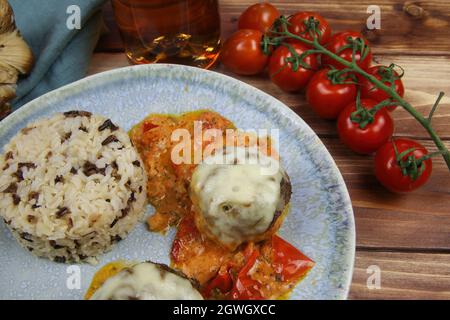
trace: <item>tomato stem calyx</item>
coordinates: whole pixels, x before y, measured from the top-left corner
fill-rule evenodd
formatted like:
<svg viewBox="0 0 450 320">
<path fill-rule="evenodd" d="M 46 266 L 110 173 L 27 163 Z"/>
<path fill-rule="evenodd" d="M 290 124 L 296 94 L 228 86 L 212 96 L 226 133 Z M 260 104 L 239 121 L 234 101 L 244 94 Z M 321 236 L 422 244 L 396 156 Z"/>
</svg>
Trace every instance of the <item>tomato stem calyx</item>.
<svg viewBox="0 0 450 320">
<path fill-rule="evenodd" d="M 416 148 L 410 148 L 400 153 L 397 148 L 395 141 L 392 142 L 396 157 L 396 161 L 402 172 L 403 176 L 409 176 L 414 182 L 424 171 L 427 165 L 421 159 L 417 159 L 413 154 Z"/>
<path fill-rule="evenodd" d="M 351 74 L 351 69 L 347 68 L 340 70 L 337 69 L 333 67 L 328 71 L 327 76 L 329 80 L 330 80 L 333 85 L 342 84 L 357 84 L 357 81 L 355 76 L 352 72 Z"/>
<path fill-rule="evenodd" d="M 320 29 L 318 28 L 320 24 L 320 21 L 314 18 L 314 16 L 310 16 L 304 23 L 305 23 L 305 31 L 302 33 L 308 33 L 313 37 L 318 37 L 319 41 L 322 39 L 322 33 Z"/>
<path fill-rule="evenodd" d="M 426 169 L 426 165 L 425 161 L 437 156 L 441 156 L 447 151 L 438 151 L 426 154 L 417 159 L 414 155 L 415 148 L 410 148 L 399 153 L 395 141 L 392 141 L 393 147 L 396 157 L 397 163 L 401 169 L 403 175 L 408 176 L 414 181 L 419 178 Z"/>
<path fill-rule="evenodd" d="M 309 55 L 316 53 L 317 53 L 317 50 L 308 50 L 299 55 L 294 48 L 294 47 L 287 43 L 283 43 L 282 45 L 286 46 L 289 50 L 291 56 L 285 59 L 286 63 L 290 64 L 292 71 L 296 72 L 301 67 L 308 70 L 312 70 L 312 67 L 307 63 L 306 63 L 304 59 Z"/>
<path fill-rule="evenodd" d="M 359 124 L 360 129 L 363 129 L 369 124 L 374 122 L 376 113 L 383 108 L 394 105 L 396 104 L 391 101 L 391 99 L 387 99 L 379 103 L 372 108 L 368 109 L 362 105 L 360 97 L 360 91 L 358 89 L 356 99 L 356 111 L 352 112 L 350 116 L 351 121 L 355 123 Z"/>
<path fill-rule="evenodd" d="M 365 59 L 369 53 L 370 51 L 368 45 L 366 44 L 364 39 L 360 38 L 356 38 L 348 37 L 347 40 L 347 45 L 342 46 L 339 50 L 337 50 L 336 54 L 338 54 L 347 49 L 352 49 L 352 61 L 355 62 L 355 57 L 357 52 L 361 53 L 360 54 L 360 59 L 361 61 Z"/>
</svg>

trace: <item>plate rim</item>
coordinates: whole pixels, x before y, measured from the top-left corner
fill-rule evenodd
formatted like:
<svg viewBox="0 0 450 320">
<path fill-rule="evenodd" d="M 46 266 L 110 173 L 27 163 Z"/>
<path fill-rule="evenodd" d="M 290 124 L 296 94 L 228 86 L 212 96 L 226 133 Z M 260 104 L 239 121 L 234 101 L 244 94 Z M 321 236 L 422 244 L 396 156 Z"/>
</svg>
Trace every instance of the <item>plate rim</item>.
<svg viewBox="0 0 450 320">
<path fill-rule="evenodd" d="M 343 273 L 345 281 L 343 290 L 339 290 L 336 299 L 347 299 L 349 294 L 351 283 L 353 277 L 356 251 L 356 233 L 354 213 L 353 208 L 348 189 L 341 173 L 334 159 L 322 141 L 310 126 L 296 113 L 288 106 L 276 98 L 258 88 L 225 74 L 211 70 L 207 70 L 189 66 L 181 65 L 157 63 L 159 64 L 150 64 L 126 66 L 101 72 L 91 75 L 48 92 L 36 98 L 17 109 L 0 121 L 0 135 L 4 134 L 9 128 L 31 113 L 36 111 L 33 109 L 40 104 L 45 105 L 45 101 L 59 95 L 72 92 L 81 86 L 91 84 L 100 85 L 120 80 L 121 75 L 126 75 L 130 69 L 129 74 L 140 75 L 138 71 L 142 69 L 145 77 L 153 71 L 150 69 L 180 69 L 181 73 L 184 71 L 196 73 L 206 73 L 213 77 L 221 78 L 226 82 L 230 82 L 242 87 L 246 91 L 253 91 L 271 104 L 275 104 L 277 109 L 281 107 L 280 111 L 285 112 L 282 115 L 287 117 L 302 127 L 309 134 L 315 135 L 319 147 L 326 157 L 325 161 L 331 164 L 329 168 L 337 179 L 339 184 L 338 189 L 342 195 L 348 217 L 347 239 L 349 247 L 342 260 L 348 268 Z"/>
</svg>

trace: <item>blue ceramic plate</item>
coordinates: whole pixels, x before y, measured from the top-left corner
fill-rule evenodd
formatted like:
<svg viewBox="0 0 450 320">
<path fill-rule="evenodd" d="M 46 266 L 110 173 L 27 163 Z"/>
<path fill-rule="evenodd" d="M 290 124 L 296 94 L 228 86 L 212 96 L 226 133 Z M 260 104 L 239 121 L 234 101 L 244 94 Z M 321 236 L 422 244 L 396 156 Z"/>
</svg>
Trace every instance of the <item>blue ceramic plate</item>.
<svg viewBox="0 0 450 320">
<path fill-rule="evenodd" d="M 189 67 L 172 65 L 145 65 L 118 69 L 89 77 L 47 94 L 29 103 L 0 122 L 0 148 L 28 122 L 60 112 L 75 109 L 81 109 L 104 115 L 127 130 L 150 113 L 179 113 L 200 109 L 212 109 L 233 121 L 237 127 L 244 129 L 280 129 L 279 151 L 284 165 L 291 179 L 293 190 L 291 210 L 280 231 L 281 235 L 315 261 L 316 265 L 303 281 L 293 291 L 290 299 L 343 299 L 347 297 L 352 274 L 355 249 L 355 233 L 352 207 L 344 181 L 332 158 L 320 140 L 307 124 L 285 105 L 274 98 L 242 82 L 218 73 Z M 170 246 L 174 235 L 174 229 L 165 236 L 149 233 L 143 223 L 137 226 L 133 232 L 110 252 L 102 256 L 98 266 L 82 264 L 74 268 L 35 257 L 18 245 L 4 225 L 0 221 L 0 298 L 27 299 L 82 299 L 95 271 L 101 266 L 116 259 L 149 260 L 168 263 Z M 70 276 L 80 270 L 81 284 L 79 288 Z M 149 205 L 147 215 L 153 210 Z"/>
</svg>

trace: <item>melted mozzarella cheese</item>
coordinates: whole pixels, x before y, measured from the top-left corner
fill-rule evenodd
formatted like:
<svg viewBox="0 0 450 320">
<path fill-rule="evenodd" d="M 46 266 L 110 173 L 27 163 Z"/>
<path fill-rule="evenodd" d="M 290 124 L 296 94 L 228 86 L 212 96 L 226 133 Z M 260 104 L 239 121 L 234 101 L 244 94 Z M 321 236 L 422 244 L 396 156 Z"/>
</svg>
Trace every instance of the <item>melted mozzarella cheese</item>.
<svg viewBox="0 0 450 320">
<path fill-rule="evenodd" d="M 150 262 L 144 262 L 122 270 L 117 274 L 111 277 L 95 292 L 91 298 L 93 300 L 131 300 L 135 299 L 142 300 L 166 300 L 170 299 L 177 300 L 201 300 L 203 299 L 199 292 L 194 288 L 189 280 L 164 269 L 160 266 Z"/>
<path fill-rule="evenodd" d="M 207 158 L 194 171 L 191 183 L 191 196 L 198 207 L 196 214 L 201 214 L 207 226 L 209 232 L 224 245 L 234 247 L 246 241 L 252 240 L 253 236 L 259 235 L 268 230 L 274 219 L 280 197 L 280 185 L 283 175 L 279 162 L 258 152 L 255 148 L 249 148 L 239 147 L 235 149 L 227 147 L 224 151 Z"/>
</svg>

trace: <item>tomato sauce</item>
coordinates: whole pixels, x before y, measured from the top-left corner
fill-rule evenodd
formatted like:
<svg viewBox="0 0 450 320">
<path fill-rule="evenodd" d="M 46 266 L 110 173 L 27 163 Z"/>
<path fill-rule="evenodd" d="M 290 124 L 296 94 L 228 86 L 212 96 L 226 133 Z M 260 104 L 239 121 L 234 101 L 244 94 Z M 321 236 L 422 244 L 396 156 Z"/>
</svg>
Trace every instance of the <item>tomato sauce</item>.
<svg viewBox="0 0 450 320">
<path fill-rule="evenodd" d="M 227 129 L 235 129 L 233 123 L 215 112 L 203 110 L 184 114 L 179 116 L 155 114 L 150 115 L 130 131 L 131 139 L 144 161 L 148 176 L 148 201 L 155 207 L 156 213 L 147 220 L 150 231 L 164 232 L 171 226 L 179 227 L 171 251 L 172 266 L 200 283 L 202 294 L 208 299 L 273 299 L 283 297 L 300 281 L 315 263 L 275 234 L 271 239 L 258 243 L 248 243 L 231 252 L 201 234 L 195 225 L 192 211 L 192 205 L 189 195 L 189 186 L 192 174 L 196 166 L 195 162 L 176 164 L 172 161 L 172 153 L 178 142 L 172 141 L 171 136 L 175 129 L 185 129 L 191 136 L 191 152 L 189 156 L 193 159 L 196 149 L 204 150 L 211 141 L 196 140 L 194 121 L 201 121 L 201 129 L 219 129 L 224 139 Z M 261 151 L 278 159 L 278 154 L 273 150 L 271 141 L 256 139 Z M 247 146 L 251 143 L 237 134 L 235 144 Z"/>
<path fill-rule="evenodd" d="M 188 195 L 188 189 L 195 164 L 174 164 L 171 157 L 173 150 L 180 141 L 171 141 L 172 133 L 177 129 L 186 129 L 191 138 L 191 149 L 192 163 L 198 140 L 194 142 L 194 121 L 201 121 L 202 131 L 212 127 L 223 131 L 234 128 L 233 124 L 225 118 L 214 112 L 208 111 L 196 111 L 177 116 L 154 114 L 150 115 L 130 131 L 131 139 L 144 161 L 148 177 L 148 186 L 147 190 L 149 201 L 156 209 L 156 213 L 148 221 L 149 230 L 157 232 L 166 232 L 170 226 L 176 226 L 180 218 L 190 211 L 191 202 Z M 210 142 L 201 141 L 203 149 Z"/>
</svg>

